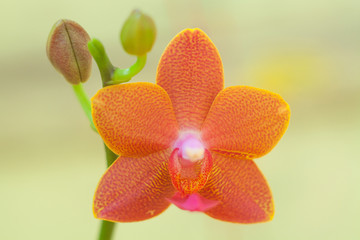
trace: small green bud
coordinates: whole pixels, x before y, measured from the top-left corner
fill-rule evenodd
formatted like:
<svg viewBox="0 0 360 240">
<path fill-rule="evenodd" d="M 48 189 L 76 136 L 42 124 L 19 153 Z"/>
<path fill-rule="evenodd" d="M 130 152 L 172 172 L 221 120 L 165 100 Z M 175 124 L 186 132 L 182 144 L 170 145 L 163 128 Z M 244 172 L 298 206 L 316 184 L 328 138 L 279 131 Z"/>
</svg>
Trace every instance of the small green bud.
<svg viewBox="0 0 360 240">
<path fill-rule="evenodd" d="M 49 35 L 46 48 L 47 55 L 50 61 L 57 71 L 59 71 L 65 78 L 68 82 L 74 85 L 87 81 L 90 76 L 91 72 L 92 58 L 87 47 L 87 42 L 91 39 L 87 33 L 80 25 L 73 21 L 69 20 L 64 20 L 62 19 L 55 23 Z"/>
<path fill-rule="evenodd" d="M 151 17 L 144 14 L 138 10 L 134 10 L 124 24 L 123 28 L 122 28 L 120 36 L 123 47 L 126 52 L 133 55 L 140 56 L 144 55 L 150 51 L 155 41 L 156 35 L 156 28 L 154 22 Z"/>
</svg>

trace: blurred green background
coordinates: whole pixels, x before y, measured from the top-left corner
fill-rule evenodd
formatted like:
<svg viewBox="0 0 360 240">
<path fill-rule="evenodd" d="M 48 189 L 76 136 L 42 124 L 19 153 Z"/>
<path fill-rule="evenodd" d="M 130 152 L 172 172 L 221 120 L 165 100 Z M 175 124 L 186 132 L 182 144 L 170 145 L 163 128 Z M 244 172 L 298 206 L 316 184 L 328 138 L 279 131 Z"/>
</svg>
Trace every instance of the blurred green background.
<svg viewBox="0 0 360 240">
<path fill-rule="evenodd" d="M 360 2 L 356 0 L 299 0 L 295 1 L 275 0 L 210 1 L 198 0 L 168 1 L 164 0 L 100 1 L 71 0 L 53 1 L 38 0 L 2 1 L 0 9 L 1 42 L 0 47 L 1 110 L 0 159 L 0 240 L 37 239 L 96 239 L 99 222 L 93 218 L 91 207 L 94 190 L 105 168 L 104 153 L 100 138 L 90 130 L 88 122 L 75 98 L 70 85 L 52 68 L 45 55 L 45 44 L 52 25 L 60 18 L 72 19 L 81 24 L 91 36 L 99 38 L 105 45 L 114 64 L 128 68 L 136 59 L 124 53 L 118 39 L 120 27 L 134 8 L 139 8 L 154 18 L 158 29 L 158 37 L 145 69 L 132 80 L 155 82 L 156 67 L 162 52 L 170 40 L 182 29 L 199 27 L 208 34 L 219 50 L 224 66 L 226 85 L 249 85 L 267 89 L 281 94 L 291 106 L 292 117 L 288 131 L 274 150 L 266 156 L 256 161 L 268 180 L 275 198 L 276 212 L 272 222 L 252 225 L 231 224 L 214 220 L 201 213 L 189 213 L 172 206 L 159 217 L 140 223 L 118 224 L 114 239 L 305 239 L 360 239 L 359 217 L 360 213 L 360 160 L 359 156 L 360 138 Z M 99 73 L 94 65 L 92 78 L 84 85 L 91 97 L 101 86 Z"/>
</svg>

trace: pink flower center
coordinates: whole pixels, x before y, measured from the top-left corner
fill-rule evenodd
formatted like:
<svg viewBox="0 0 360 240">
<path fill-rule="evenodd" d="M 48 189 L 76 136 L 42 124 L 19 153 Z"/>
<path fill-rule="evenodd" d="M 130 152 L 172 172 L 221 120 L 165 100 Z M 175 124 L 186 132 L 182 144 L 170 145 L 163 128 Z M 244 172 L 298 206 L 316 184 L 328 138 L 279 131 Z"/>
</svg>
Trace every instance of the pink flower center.
<svg viewBox="0 0 360 240">
<path fill-rule="evenodd" d="M 180 163 L 185 166 L 189 166 L 192 165 L 198 161 L 202 160 L 204 158 L 205 148 L 198 133 L 192 132 L 185 132 L 181 134 L 179 138 L 176 142 L 174 146 L 174 149 L 178 148 L 179 150 Z"/>
</svg>

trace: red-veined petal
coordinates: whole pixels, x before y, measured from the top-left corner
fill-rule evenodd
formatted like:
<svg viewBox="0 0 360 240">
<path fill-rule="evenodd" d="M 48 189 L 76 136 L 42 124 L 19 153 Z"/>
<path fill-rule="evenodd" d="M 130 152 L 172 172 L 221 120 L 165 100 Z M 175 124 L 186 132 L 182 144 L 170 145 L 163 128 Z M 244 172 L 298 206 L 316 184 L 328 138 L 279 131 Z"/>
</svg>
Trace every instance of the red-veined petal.
<svg viewBox="0 0 360 240">
<path fill-rule="evenodd" d="M 252 159 L 262 156 L 269 152 L 278 142 L 286 130 L 290 119 L 290 110 L 288 104 L 277 94 L 264 90 L 251 87 L 239 86 L 227 88 L 220 92 L 216 98 L 203 125 L 201 132 L 203 140 L 209 149 L 213 151 L 235 157 Z"/>
<path fill-rule="evenodd" d="M 92 99 L 92 112 L 95 126 L 102 137 L 106 145 L 114 152 L 123 156 L 142 156 L 166 149 L 172 145 L 176 139 L 178 134 L 178 125 L 172 107 L 170 99 L 166 92 L 160 87 L 154 84 L 148 83 L 131 83 L 107 87 L 100 90 Z"/>
<path fill-rule="evenodd" d="M 170 155 L 170 151 L 166 150 L 143 157 L 136 158 L 128 157 L 119 157 L 110 167 L 103 176 L 99 183 L 95 194 L 93 207 L 95 216 L 100 219 L 119 222 L 129 222 L 145 220 L 157 216 L 169 206 L 168 198 L 172 197 L 175 192 L 167 169 L 168 159 Z"/>
<path fill-rule="evenodd" d="M 157 84 L 164 88 L 170 96 L 179 125 L 181 130 L 199 130 L 206 116 L 215 97 L 223 87 L 223 69 L 221 59 L 216 48 L 206 34 L 199 29 L 186 29 L 178 34 L 169 44 L 165 50 L 158 65 L 157 74 Z"/>
<path fill-rule="evenodd" d="M 274 214 L 274 209 L 272 195 L 267 183 L 265 179 L 253 161 L 246 159 L 232 158 L 218 154 L 212 152 L 214 161 L 213 170 L 209 178 L 207 183 L 203 189 L 199 191 L 202 196 L 210 200 L 219 202 L 219 204 L 204 212 L 208 215 L 214 218 L 225 221 L 241 223 L 251 223 L 262 222 L 271 220 Z"/>
</svg>

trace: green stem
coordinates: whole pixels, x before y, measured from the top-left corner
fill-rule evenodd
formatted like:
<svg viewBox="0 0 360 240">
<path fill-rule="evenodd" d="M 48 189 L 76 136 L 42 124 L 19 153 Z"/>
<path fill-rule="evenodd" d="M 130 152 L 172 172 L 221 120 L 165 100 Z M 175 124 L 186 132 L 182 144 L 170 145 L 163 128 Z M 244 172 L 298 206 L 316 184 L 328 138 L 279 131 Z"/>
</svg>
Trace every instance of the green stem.
<svg viewBox="0 0 360 240">
<path fill-rule="evenodd" d="M 105 49 L 103 45 L 100 41 L 96 39 L 93 39 L 88 42 L 88 47 L 89 51 L 97 64 L 100 71 L 101 77 L 103 82 L 103 86 L 104 86 L 106 82 L 110 80 L 112 77 L 112 75 L 115 70 L 115 68 L 111 63 L 105 51 Z"/>
<path fill-rule="evenodd" d="M 115 68 L 111 63 L 103 45 L 98 39 L 93 39 L 88 42 L 88 47 L 89 51 L 93 57 L 99 68 L 103 84 L 104 87 L 118 84 L 122 83 L 127 82 L 133 77 L 141 71 L 145 67 L 147 57 L 146 54 L 142 56 L 137 56 L 137 61 L 130 67 L 125 69 Z"/>
<path fill-rule="evenodd" d="M 105 221 L 103 220 L 101 224 L 100 232 L 98 240 L 111 240 L 113 233 L 115 225 L 115 223 L 113 222 Z M 119 157 L 114 153 L 104 144 L 105 150 L 106 155 L 107 167 L 110 167 L 113 162 Z"/>
<path fill-rule="evenodd" d="M 144 67 L 146 63 L 147 56 L 145 53 L 145 55 L 137 57 L 137 61 L 130 67 L 125 69 L 116 68 L 112 76 L 112 77 L 111 81 L 107 82 L 106 81 L 106 85 L 111 85 L 118 84 L 122 83 L 127 82 L 133 77 L 141 71 Z"/>
<path fill-rule="evenodd" d="M 115 224 L 114 222 L 105 221 L 103 220 L 101 224 L 100 232 L 99 236 L 99 240 L 111 240 Z M 118 158 L 118 157 L 119 156 L 114 153 L 104 144 L 105 150 L 106 155 L 107 167 L 110 167 L 114 161 Z"/>
<path fill-rule="evenodd" d="M 101 75 L 102 83 L 103 87 L 105 87 L 107 82 L 111 80 L 113 73 L 115 69 L 111 63 L 105 51 L 104 47 L 100 41 L 96 39 L 92 39 L 92 40 L 88 42 L 88 47 L 89 51 L 93 57 L 98 66 Z M 102 219 L 99 236 L 98 240 L 111 240 L 115 227 L 115 223 L 103 220 Z M 114 153 L 104 144 L 106 156 L 107 166 L 108 167 L 116 160 L 118 156 Z"/>
<path fill-rule="evenodd" d="M 72 85 L 73 87 L 73 89 L 78 100 L 88 119 L 89 119 L 90 125 L 93 130 L 97 131 L 94 125 L 91 112 L 91 103 L 86 93 L 83 88 L 82 84 L 80 83 L 76 85 Z"/>
<path fill-rule="evenodd" d="M 115 224 L 113 222 L 103 221 L 102 220 L 101 226 L 99 238 L 99 240 L 111 240 Z"/>
<path fill-rule="evenodd" d="M 97 64 L 101 74 L 102 82 L 103 87 L 123 83 L 128 81 L 142 70 L 145 65 L 146 61 L 146 54 L 142 56 L 138 56 L 135 64 L 130 67 L 125 69 L 115 68 L 111 63 L 105 51 L 104 47 L 100 41 L 96 39 L 93 39 L 88 42 L 88 47 L 89 51 Z M 111 240 L 115 225 L 115 223 L 106 221 L 103 220 L 101 226 L 99 237 L 99 240 Z M 113 162 L 119 157 L 114 153 L 104 144 L 105 148 L 107 167 L 110 167 Z M 90 109 L 90 118 L 91 116 L 91 107 Z"/>
<path fill-rule="evenodd" d="M 118 158 L 118 157 L 119 156 L 114 153 L 104 144 L 105 150 L 106 155 L 107 167 L 110 167 L 114 161 Z"/>
</svg>

